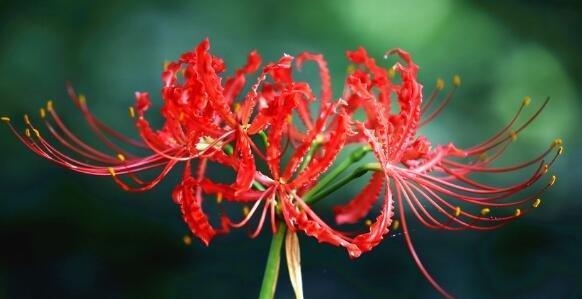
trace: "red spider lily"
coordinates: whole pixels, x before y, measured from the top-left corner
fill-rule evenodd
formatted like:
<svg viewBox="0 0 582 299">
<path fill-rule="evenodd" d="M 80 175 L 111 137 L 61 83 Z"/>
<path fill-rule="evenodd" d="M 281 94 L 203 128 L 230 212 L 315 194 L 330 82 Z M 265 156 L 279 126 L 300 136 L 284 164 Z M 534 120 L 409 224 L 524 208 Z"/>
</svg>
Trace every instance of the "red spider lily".
<svg viewBox="0 0 582 299">
<path fill-rule="evenodd" d="M 560 139 L 556 140 L 539 156 L 525 162 L 505 167 L 493 166 L 520 132 L 532 122 L 546 105 L 548 100 L 527 120 L 517 126 L 521 113 L 531 100 L 526 98 L 511 121 L 498 132 L 480 144 L 465 149 L 451 144 L 433 146 L 426 137 L 418 134 L 418 129 L 432 121 L 450 101 L 460 83 L 458 75 L 453 78 L 454 88 L 437 104 L 444 82 L 440 79 L 427 101 L 423 102 L 422 85 L 417 82 L 418 67 L 407 52 L 398 49 L 387 52 L 386 57 L 395 54 L 403 60 L 387 69 L 378 65 L 363 48 L 347 52 L 347 57 L 353 64 L 340 99 L 333 101 L 329 69 L 322 55 L 303 52 L 295 58 L 286 54 L 276 62 L 265 65 L 246 94 L 242 95 L 248 76 L 260 70 L 261 58 L 255 51 L 250 53 L 246 64 L 224 80 L 221 76 L 226 68 L 223 60 L 209 53 L 209 40 L 204 40 L 193 51 L 185 53 L 176 61 L 169 63 L 162 74 L 162 115 L 164 122 L 161 129 L 153 129 L 144 116 L 150 105 L 149 93 L 136 92 L 136 105 L 129 110 L 142 140 L 131 139 L 105 125 L 91 113 L 83 96 L 78 96 L 70 86 L 69 95 L 97 136 L 114 154 L 103 152 L 85 143 L 65 126 L 50 101 L 39 113 L 52 137 L 60 146 L 51 145 L 25 115 L 25 132 L 18 131 L 7 117 L 3 118 L 17 137 L 30 149 L 41 156 L 76 172 L 111 177 L 126 191 L 144 191 L 152 189 L 178 164 L 185 164 L 182 180 L 172 195 L 192 233 L 207 245 L 216 235 L 247 224 L 258 214 L 258 224 L 251 237 L 260 234 L 268 215 L 272 232 L 277 231 L 277 222 L 283 221 L 291 232 L 301 231 L 319 241 L 346 248 L 350 257 L 355 258 L 377 246 L 388 232 L 402 224 L 405 242 L 416 264 L 427 279 L 443 296 L 452 297 L 430 276 L 417 255 L 410 235 L 405 209 L 409 210 L 425 226 L 435 229 L 459 230 L 463 229 L 488 230 L 497 228 L 526 214 L 529 206 L 539 207 L 541 193 L 555 182 L 555 177 L 532 194 L 526 191 L 544 176 L 562 150 Z M 375 170 L 369 182 L 353 200 L 334 208 L 336 224 L 356 224 L 369 216 L 381 192 L 384 196 L 375 221 L 365 220 L 368 229 L 356 234 L 333 228 L 318 216 L 310 205 L 368 170 Z M 205 195 L 214 195 L 220 200 L 253 205 L 241 221 L 235 222 L 225 212 L 220 217 L 220 225 L 214 227 L 203 209 Z M 473 175 L 479 173 L 513 173 L 527 168 L 534 169 L 532 174 L 523 181 L 507 186 L 496 186 L 480 182 Z M 317 63 L 321 80 L 321 95 L 317 101 L 308 83 L 295 81 L 293 74 L 293 65 L 300 69 L 307 60 Z M 232 169 L 236 174 L 235 182 L 221 183 L 208 179 L 207 163 L 216 163 Z M 378 163 L 362 169 L 353 176 L 342 176 L 342 172 L 368 152 L 372 151 Z M 361 145 L 348 163 L 343 163 L 323 177 L 345 146 L 351 144 Z M 151 154 L 140 157 L 125 150 L 127 146 L 148 150 Z M 159 174 L 149 181 L 141 178 L 141 172 L 158 169 Z M 260 171 L 256 159 L 264 160 L 267 170 Z M 315 117 L 311 113 L 313 103 L 320 106 Z M 492 208 L 499 208 L 500 216 L 491 217 Z M 393 220 L 396 207 L 400 221 Z M 393 97 L 399 109 L 392 108 Z M 256 139 L 262 139 L 263 146 L 256 144 Z M 508 207 L 514 208 L 510 214 L 504 210 Z M 552 158 L 547 158 L 557 148 Z"/>
</svg>

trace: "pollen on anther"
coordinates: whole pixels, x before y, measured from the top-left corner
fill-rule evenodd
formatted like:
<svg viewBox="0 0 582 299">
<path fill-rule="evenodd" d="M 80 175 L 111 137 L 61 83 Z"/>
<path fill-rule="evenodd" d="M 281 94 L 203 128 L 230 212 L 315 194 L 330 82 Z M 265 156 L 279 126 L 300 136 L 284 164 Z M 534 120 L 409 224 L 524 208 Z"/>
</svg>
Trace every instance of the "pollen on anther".
<svg viewBox="0 0 582 299">
<path fill-rule="evenodd" d="M 184 235 L 182 239 L 183 243 L 187 246 L 191 245 L 192 243 L 192 238 L 188 235 Z"/>
<path fill-rule="evenodd" d="M 8 117 L 1 117 L 0 120 L 1 120 L 7 123 L 11 121 L 12 120 Z"/>
<path fill-rule="evenodd" d="M 392 230 L 394 231 L 398 230 L 399 226 L 399 222 L 398 220 L 394 220 L 392 224 Z"/>
<path fill-rule="evenodd" d="M 436 86 L 434 87 L 438 90 L 440 90 L 444 89 L 445 85 L 445 81 L 441 78 L 438 78 L 436 82 Z"/>
<path fill-rule="evenodd" d="M 351 64 L 346 68 L 346 72 L 349 74 L 350 74 L 354 72 L 356 68 L 355 65 Z"/>
<path fill-rule="evenodd" d="M 387 72 L 389 78 L 391 79 L 395 77 L 396 75 L 396 70 L 392 67 L 388 69 Z"/>
<path fill-rule="evenodd" d="M 111 176 L 116 176 L 116 174 L 114 168 L 110 167 L 109 166 L 108 170 Z"/>
<path fill-rule="evenodd" d="M 532 203 L 532 207 L 534 208 L 538 208 L 539 207 L 541 203 L 541 199 L 539 198 L 538 198 Z"/>
<path fill-rule="evenodd" d="M 250 210 L 248 206 L 244 206 L 242 210 L 244 216 L 248 216 L 248 215 L 250 212 Z"/>
<path fill-rule="evenodd" d="M 135 118 L 135 112 L 134 107 L 130 106 L 129 109 L 129 114 L 131 118 Z"/>
<path fill-rule="evenodd" d="M 557 176 L 556 175 L 552 175 L 550 181 L 549 185 L 552 186 L 556 183 L 557 179 Z"/>
<path fill-rule="evenodd" d="M 28 129 L 25 129 L 25 134 L 27 137 L 31 137 L 31 134 L 30 129 L 26 128 Z"/>
<path fill-rule="evenodd" d="M 85 105 L 86 103 L 86 97 L 84 95 L 80 94 L 78 97 L 78 100 L 81 105 Z"/>
<path fill-rule="evenodd" d="M 523 106 L 528 106 L 531 102 L 531 97 L 529 96 L 527 96 L 523 98 L 522 102 Z"/>
<path fill-rule="evenodd" d="M 458 206 L 457 206 L 454 211 L 454 215 L 455 217 L 459 217 L 461 213 L 461 208 Z"/>
<path fill-rule="evenodd" d="M 52 111 L 53 109 L 53 104 L 52 100 L 48 100 L 47 103 L 47 109 L 48 111 Z"/>
<path fill-rule="evenodd" d="M 515 211 L 514 215 L 515 217 L 519 217 L 521 215 L 521 211 L 518 207 Z"/>
<path fill-rule="evenodd" d="M 461 77 L 458 75 L 454 75 L 452 79 L 452 83 L 455 87 L 459 87 L 461 84 Z"/>
<path fill-rule="evenodd" d="M 561 138 L 556 138 L 553 142 L 553 146 L 557 147 L 562 146 L 563 142 Z"/>
<path fill-rule="evenodd" d="M 122 160 L 122 162 L 126 160 L 125 156 L 123 154 L 119 153 L 118 155 L 117 153 L 117 157 L 121 162 Z"/>
<path fill-rule="evenodd" d="M 516 132 L 512 131 L 510 133 L 510 137 L 512 141 L 516 141 L 518 136 Z"/>
<path fill-rule="evenodd" d="M 558 155 L 562 155 L 564 151 L 564 149 L 561 145 L 558 149 Z"/>
<path fill-rule="evenodd" d="M 32 124 L 31 123 L 29 118 L 27 114 L 24 114 L 23 119 L 24 117 L 24 122 L 28 125 Z"/>
<path fill-rule="evenodd" d="M 372 221 L 370 219 L 366 219 L 365 221 L 365 225 L 367 226 L 371 226 L 372 225 Z"/>
<path fill-rule="evenodd" d="M 37 129 L 33 129 L 33 131 L 38 139 L 39 137 L 40 139 L 40 133 Z"/>
<path fill-rule="evenodd" d="M 223 201 L 223 197 L 221 192 L 218 192 L 216 195 L 216 201 L 217 203 L 221 203 Z"/>
<path fill-rule="evenodd" d="M 40 108 L 40 114 L 41 118 L 45 118 L 46 116 L 46 112 L 44 108 Z"/>
<path fill-rule="evenodd" d="M 488 208 L 484 208 L 480 211 L 481 215 L 485 216 L 489 214 L 490 213 L 490 209 Z"/>
</svg>

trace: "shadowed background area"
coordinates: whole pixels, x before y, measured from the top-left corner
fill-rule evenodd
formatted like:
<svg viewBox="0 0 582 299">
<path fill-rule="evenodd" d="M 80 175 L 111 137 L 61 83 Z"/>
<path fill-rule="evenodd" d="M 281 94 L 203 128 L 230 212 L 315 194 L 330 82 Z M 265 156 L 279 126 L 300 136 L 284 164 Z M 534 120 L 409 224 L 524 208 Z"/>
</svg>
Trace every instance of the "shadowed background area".
<svg viewBox="0 0 582 299">
<path fill-rule="evenodd" d="M 68 125 L 82 136 L 91 135 L 81 116 L 65 95 L 65 81 L 70 80 L 79 92 L 86 94 L 92 111 L 106 123 L 127 133 L 136 134 L 126 108 L 133 103 L 133 91 L 150 91 L 159 108 L 160 74 L 164 60 L 173 60 L 208 36 L 214 53 L 224 58 L 230 70 L 243 64 L 249 51 L 256 48 L 268 62 L 285 53 L 296 54 L 305 50 L 323 53 L 329 61 L 336 96 L 341 92 L 347 66 L 344 51 L 362 45 L 379 59 L 386 49 L 398 46 L 409 51 L 421 68 L 420 78 L 429 93 L 437 77 L 449 78 L 458 72 L 464 83 L 445 112 L 423 132 L 434 142 L 454 142 L 464 147 L 489 137 L 509 120 L 525 95 L 533 96 L 532 107 L 537 107 L 548 94 L 553 99 L 538 121 L 521 134 L 504 161 L 519 161 L 542 152 L 555 137 L 564 138 L 565 154 L 552 170 L 559 176 L 557 185 L 543 196 L 542 208 L 493 233 L 429 231 L 416 222 L 411 223 L 417 248 L 427 267 L 446 289 L 462 298 L 582 298 L 581 203 L 575 188 L 582 178 L 580 133 L 582 65 L 582 43 L 576 28 L 582 28 L 581 6 L 567 3 L 463 1 L 294 1 L 292 5 L 276 1 L 223 1 L 212 4 L 179 1 L 169 4 L 164 1 L 0 1 L 0 112 L 20 122 L 20 114 L 29 113 L 38 119 L 37 110 L 51 98 Z M 175 173 L 153 191 L 140 194 L 122 192 L 109 178 L 88 177 L 64 170 L 29 152 L 4 126 L 0 132 L 0 298 L 62 297 L 66 298 L 257 298 L 270 238 L 266 229 L 256 241 L 248 238 L 244 229 L 216 239 L 208 249 L 195 239 L 191 246 L 184 246 L 182 238 L 188 231 L 169 195 L 179 178 Z M 420 274 L 406 250 L 402 236 L 393 233 L 380 247 L 356 260 L 350 260 L 343 249 L 317 244 L 313 239 L 301 236 L 304 286 L 306 298 L 435 298 L 439 296 Z M 286 272 L 281 273 L 277 298 L 294 298 Z M 314 68 L 306 67 L 304 76 L 316 87 L 320 85 Z M 344 200 L 357 193 L 357 186 L 334 194 Z M 330 204 L 324 201 L 317 209 L 329 218 Z"/>
</svg>

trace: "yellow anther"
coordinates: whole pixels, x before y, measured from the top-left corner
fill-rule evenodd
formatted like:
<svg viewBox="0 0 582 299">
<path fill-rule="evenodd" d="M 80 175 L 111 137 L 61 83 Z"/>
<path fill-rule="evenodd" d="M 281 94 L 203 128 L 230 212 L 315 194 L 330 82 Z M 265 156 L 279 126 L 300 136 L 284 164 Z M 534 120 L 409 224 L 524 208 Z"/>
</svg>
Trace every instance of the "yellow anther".
<svg viewBox="0 0 582 299">
<path fill-rule="evenodd" d="M 10 122 L 11 119 L 8 117 L 1 117 L 0 120 L 1 120 L 7 123 Z"/>
<path fill-rule="evenodd" d="M 185 114 L 182 110 L 179 115 L 179 121 L 183 121 L 185 116 Z"/>
<path fill-rule="evenodd" d="M 452 82 L 453 86 L 458 87 L 461 85 L 461 77 L 458 75 L 454 75 L 452 79 Z"/>
<path fill-rule="evenodd" d="M 241 107 L 240 103 L 234 103 L 233 105 L 233 109 L 235 113 L 238 113 L 239 112 Z"/>
<path fill-rule="evenodd" d="M 512 131 L 510 133 L 510 137 L 512 141 L 516 141 L 518 136 L 518 134 L 516 132 Z"/>
<path fill-rule="evenodd" d="M 292 115 L 289 115 L 287 118 L 287 122 L 290 123 L 292 123 Z"/>
<path fill-rule="evenodd" d="M 440 90 L 444 89 L 445 85 L 445 81 L 441 78 L 438 78 L 436 82 L 436 86 L 434 87 L 438 90 Z"/>
<path fill-rule="evenodd" d="M 521 215 L 521 211 L 518 207 L 515 211 L 514 215 L 515 217 L 519 217 Z"/>
<path fill-rule="evenodd" d="M 84 95 L 80 94 L 78 97 L 78 100 L 81 105 L 85 105 L 86 103 L 86 97 Z"/>
<path fill-rule="evenodd" d="M 24 121 L 27 125 L 31 125 L 31 123 L 29 118 L 27 114 L 24 114 L 23 119 L 24 117 Z"/>
<path fill-rule="evenodd" d="M 479 158 L 480 161 L 482 161 L 486 160 L 488 156 L 487 153 L 483 153 L 481 154 L 480 154 L 478 158 Z"/>
<path fill-rule="evenodd" d="M 558 149 L 558 155 L 562 155 L 564 151 L 564 149 L 561 145 Z"/>
<path fill-rule="evenodd" d="M 115 171 L 113 167 L 109 167 L 108 170 L 111 176 L 115 177 L 116 175 Z"/>
<path fill-rule="evenodd" d="M 244 206 L 242 210 L 243 214 L 245 217 L 249 215 L 248 214 L 250 213 L 250 210 L 248 206 Z"/>
<path fill-rule="evenodd" d="M 539 207 L 541 203 L 541 199 L 537 198 L 532 204 L 533 209 L 534 208 L 538 208 Z"/>
<path fill-rule="evenodd" d="M 27 129 L 29 128 L 25 129 L 25 134 L 27 137 L 31 137 L 31 133 L 29 129 Z"/>
<path fill-rule="evenodd" d="M 222 193 L 220 192 L 219 191 L 216 195 L 216 201 L 217 203 L 221 203 L 223 199 Z"/>
<path fill-rule="evenodd" d="M 365 221 L 365 225 L 367 226 L 371 226 L 372 225 L 372 221 L 370 219 L 366 219 Z"/>
<path fill-rule="evenodd" d="M 287 183 L 287 181 L 282 177 L 279 178 L 279 183 L 283 185 Z"/>
<path fill-rule="evenodd" d="M 352 64 L 351 64 L 347 66 L 346 71 L 349 74 L 353 73 L 356 69 L 356 66 Z"/>
<path fill-rule="evenodd" d="M 126 159 L 124 155 L 120 153 L 118 155 L 117 153 L 117 158 L 121 161 L 125 161 Z"/>
<path fill-rule="evenodd" d="M 170 61 L 164 61 L 163 64 L 163 70 L 166 70 L 168 67 L 170 63 Z"/>
<path fill-rule="evenodd" d="M 192 243 L 192 238 L 188 235 L 184 235 L 182 239 L 183 243 L 187 246 L 191 245 Z"/>
<path fill-rule="evenodd" d="M 37 129 L 33 129 L 33 131 L 38 139 L 39 137 L 40 139 L 40 133 Z"/>
<path fill-rule="evenodd" d="M 398 220 L 394 220 L 392 224 L 392 230 L 394 231 L 398 230 L 399 226 L 399 222 Z"/>
<path fill-rule="evenodd" d="M 396 75 L 396 70 L 393 68 L 389 68 L 388 70 L 387 68 L 387 73 L 389 78 L 391 79 L 395 77 Z"/>
<path fill-rule="evenodd" d="M 50 101 L 47 101 L 47 109 L 49 112 L 53 110 L 53 104 L 52 100 L 48 100 Z"/>
<path fill-rule="evenodd" d="M 552 186 L 556 183 L 557 179 L 557 176 L 556 175 L 552 175 L 550 181 L 549 185 Z"/>
<path fill-rule="evenodd" d="M 488 208 L 483 208 L 480 212 L 482 216 L 485 216 L 489 214 L 490 213 L 490 209 Z"/>
<path fill-rule="evenodd" d="M 135 118 L 135 112 L 134 107 L 130 106 L 129 109 L 129 114 L 131 118 Z"/>
<path fill-rule="evenodd" d="M 531 99 L 532 100 L 530 96 L 527 96 L 523 98 L 522 103 L 523 106 L 527 106 L 531 103 Z"/>
<path fill-rule="evenodd" d="M 562 146 L 563 142 L 561 138 L 556 138 L 553 142 L 553 146 L 556 147 Z"/>
<path fill-rule="evenodd" d="M 545 164 L 544 163 L 543 170 L 543 174 L 546 174 L 547 173 L 549 169 L 549 165 Z"/>
<path fill-rule="evenodd" d="M 454 211 L 454 215 L 455 217 L 459 217 L 461 214 L 461 208 L 458 206 L 457 206 Z"/>
<path fill-rule="evenodd" d="M 317 134 L 315 139 L 314 142 L 314 143 L 318 143 L 319 144 L 323 143 L 325 138 L 323 134 Z"/>
<path fill-rule="evenodd" d="M 46 116 L 46 112 L 44 108 L 40 108 L 40 114 L 41 118 L 45 118 Z"/>
</svg>

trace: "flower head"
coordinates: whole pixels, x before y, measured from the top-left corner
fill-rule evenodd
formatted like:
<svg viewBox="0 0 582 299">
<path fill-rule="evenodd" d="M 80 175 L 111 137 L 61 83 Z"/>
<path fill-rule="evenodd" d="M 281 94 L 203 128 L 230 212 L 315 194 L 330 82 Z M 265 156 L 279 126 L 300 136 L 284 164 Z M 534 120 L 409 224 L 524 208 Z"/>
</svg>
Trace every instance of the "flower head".
<svg viewBox="0 0 582 299">
<path fill-rule="evenodd" d="M 385 235 L 401 226 L 406 244 L 418 267 L 431 284 L 445 296 L 451 297 L 431 276 L 421 262 L 414 248 L 409 228 L 407 209 L 422 224 L 433 229 L 459 230 L 463 229 L 492 230 L 521 217 L 540 205 L 539 195 L 557 181 L 554 175 L 541 187 L 537 182 L 544 177 L 562 150 L 562 140 L 557 139 L 540 155 L 524 162 L 508 166 L 497 166 L 496 162 L 515 139 L 541 112 L 548 100 L 528 119 L 521 120 L 523 110 L 530 105 L 531 98 L 525 98 L 509 123 L 482 143 L 469 147 L 461 147 L 451 143 L 439 145 L 419 133 L 420 128 L 430 123 L 451 100 L 461 81 L 459 76 L 453 76 L 453 88 L 438 102 L 446 84 L 440 78 L 426 100 L 417 77 L 419 69 L 407 52 L 399 49 L 388 51 L 385 58 L 395 55 L 403 61 L 383 67 L 362 48 L 346 53 L 351 63 L 341 98 L 333 99 L 329 69 L 322 55 L 306 52 L 294 57 L 285 54 L 277 61 L 261 66 L 261 59 L 256 51 L 250 52 L 246 63 L 231 76 L 224 76 L 226 65 L 222 59 L 210 53 L 210 41 L 204 40 L 193 50 L 166 65 L 162 74 L 162 127 L 154 130 L 146 118 L 151 102 L 148 92 L 136 92 L 136 102 L 129 112 L 135 121 L 140 140 L 130 138 L 107 126 L 92 114 L 84 97 L 69 87 L 69 95 L 85 117 L 90 127 L 109 150 L 105 152 L 85 143 L 64 124 L 50 100 L 39 112 L 55 146 L 44 136 L 26 115 L 24 132 L 17 129 L 7 117 L 2 118 L 18 138 L 32 151 L 62 166 L 81 173 L 110 177 L 126 191 L 144 191 L 152 189 L 178 164 L 184 164 L 182 179 L 171 194 L 191 232 L 207 245 L 217 235 L 246 225 L 256 218 L 257 225 L 251 236 L 258 236 L 268 218 L 272 232 L 276 232 L 279 223 L 284 223 L 291 232 L 301 231 L 321 242 L 346 248 L 350 257 L 355 258 L 379 245 Z M 342 231 L 329 225 L 313 210 L 313 204 L 369 171 L 374 172 L 366 186 L 351 201 L 333 208 L 337 225 L 363 223 L 365 228 L 358 233 Z M 217 224 L 213 224 L 203 209 L 208 197 L 245 205 L 242 219 L 237 221 L 224 209 Z M 521 182 L 500 186 L 479 181 L 475 174 L 499 174 L 516 172 L 529 169 L 530 175 Z M 307 82 L 297 81 L 293 74 L 307 62 L 315 62 L 319 71 L 321 91 L 317 97 Z M 234 182 L 217 182 L 208 176 L 208 163 L 219 164 L 235 172 Z M 347 175 L 348 167 L 358 163 L 369 152 L 373 152 L 376 162 L 363 164 Z M 333 168 L 337 158 L 347 145 L 356 145 L 357 149 Z M 142 172 L 156 170 L 158 174 L 151 180 L 142 179 Z M 126 149 L 130 147 L 148 151 L 147 155 L 139 156 Z M 248 76 L 256 73 L 256 79 L 244 93 Z M 382 197 L 378 212 L 372 211 L 381 193 Z M 375 221 L 366 218 L 375 213 Z"/>
</svg>

